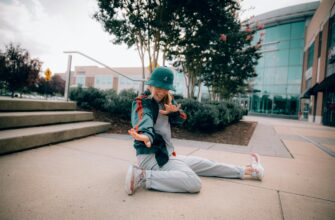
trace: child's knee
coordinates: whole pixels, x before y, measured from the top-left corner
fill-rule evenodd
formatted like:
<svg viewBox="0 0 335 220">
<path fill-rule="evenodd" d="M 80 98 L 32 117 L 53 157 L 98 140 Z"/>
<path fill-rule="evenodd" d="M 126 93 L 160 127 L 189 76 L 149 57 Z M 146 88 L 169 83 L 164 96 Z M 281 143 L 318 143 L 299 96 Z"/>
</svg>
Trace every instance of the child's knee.
<svg viewBox="0 0 335 220">
<path fill-rule="evenodd" d="M 190 180 L 190 181 L 188 185 L 188 192 L 192 193 L 196 193 L 200 192 L 201 188 L 202 185 L 201 180 L 196 174 L 193 174 L 189 176 Z"/>
</svg>

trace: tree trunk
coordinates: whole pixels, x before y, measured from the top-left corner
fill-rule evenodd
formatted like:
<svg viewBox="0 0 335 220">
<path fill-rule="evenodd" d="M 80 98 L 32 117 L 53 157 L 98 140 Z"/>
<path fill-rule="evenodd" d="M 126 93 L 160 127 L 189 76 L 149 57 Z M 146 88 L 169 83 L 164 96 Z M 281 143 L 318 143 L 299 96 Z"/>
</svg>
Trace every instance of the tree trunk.
<svg viewBox="0 0 335 220">
<path fill-rule="evenodd" d="M 201 94 L 202 90 L 201 92 L 202 88 L 202 83 L 200 80 L 199 82 L 198 85 L 199 83 L 198 87 L 199 89 L 198 90 L 197 99 L 200 103 L 201 102 L 201 98 L 202 92 Z"/>
</svg>

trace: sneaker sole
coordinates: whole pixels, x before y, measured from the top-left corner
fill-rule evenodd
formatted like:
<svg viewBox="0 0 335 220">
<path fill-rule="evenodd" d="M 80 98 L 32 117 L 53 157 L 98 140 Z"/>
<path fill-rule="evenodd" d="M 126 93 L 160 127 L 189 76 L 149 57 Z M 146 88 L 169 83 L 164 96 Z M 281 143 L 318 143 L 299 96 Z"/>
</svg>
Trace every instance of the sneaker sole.
<svg viewBox="0 0 335 220">
<path fill-rule="evenodd" d="M 133 165 L 129 165 L 126 177 L 125 186 L 125 190 L 128 195 L 132 195 L 134 192 L 134 169 Z"/>
<path fill-rule="evenodd" d="M 252 153 L 251 156 L 254 157 L 254 158 L 257 163 L 258 168 L 260 169 L 262 174 L 260 176 L 258 173 L 255 175 L 255 179 L 256 178 L 261 181 L 262 181 L 262 180 L 264 176 L 264 168 L 260 162 L 260 155 L 256 153 Z"/>
</svg>

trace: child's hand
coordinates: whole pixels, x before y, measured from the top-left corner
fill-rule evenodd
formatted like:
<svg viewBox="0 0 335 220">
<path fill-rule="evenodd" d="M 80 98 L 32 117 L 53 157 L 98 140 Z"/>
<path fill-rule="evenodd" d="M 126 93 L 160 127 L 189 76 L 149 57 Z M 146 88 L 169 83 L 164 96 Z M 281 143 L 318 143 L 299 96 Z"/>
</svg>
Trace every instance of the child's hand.
<svg viewBox="0 0 335 220">
<path fill-rule="evenodd" d="M 136 132 L 134 128 L 133 128 L 129 130 L 128 131 L 128 132 L 134 139 L 139 141 L 143 141 L 145 145 L 149 148 L 151 147 L 151 143 L 149 137 L 145 135 L 139 134 Z"/>
<path fill-rule="evenodd" d="M 179 111 L 179 110 L 181 106 L 179 103 L 177 106 L 172 104 L 165 104 L 164 107 L 165 105 L 165 110 L 159 110 L 159 113 L 166 115 L 172 112 L 176 112 Z"/>
</svg>

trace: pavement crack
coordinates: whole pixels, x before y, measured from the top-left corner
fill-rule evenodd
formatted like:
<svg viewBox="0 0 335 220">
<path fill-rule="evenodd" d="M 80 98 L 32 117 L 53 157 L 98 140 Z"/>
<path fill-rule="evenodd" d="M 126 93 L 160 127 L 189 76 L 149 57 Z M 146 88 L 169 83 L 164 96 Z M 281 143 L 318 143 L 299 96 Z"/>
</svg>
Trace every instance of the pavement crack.
<svg viewBox="0 0 335 220">
<path fill-rule="evenodd" d="M 189 155 L 187 156 L 191 155 L 197 151 L 201 149 L 200 148 L 196 148 L 196 149 L 185 155 Z"/>
<path fill-rule="evenodd" d="M 215 146 L 217 144 L 215 143 L 211 145 L 206 149 L 208 150 Z"/>
<path fill-rule="evenodd" d="M 288 152 L 292 158 L 293 159 L 295 159 L 293 155 L 282 139 L 280 137 L 280 140 L 285 148 Z"/>
<path fill-rule="evenodd" d="M 301 135 L 298 135 L 309 142 L 321 150 L 326 153 L 330 156 L 335 157 L 335 152 L 334 152 L 330 150 L 326 147 L 322 145 L 322 144 L 311 139 L 305 136 Z"/>
<path fill-rule="evenodd" d="M 281 215 L 283 220 L 285 219 L 284 214 L 282 203 L 281 199 L 280 192 L 281 191 L 277 190 L 277 194 L 278 196 L 280 209 Z"/>
</svg>

